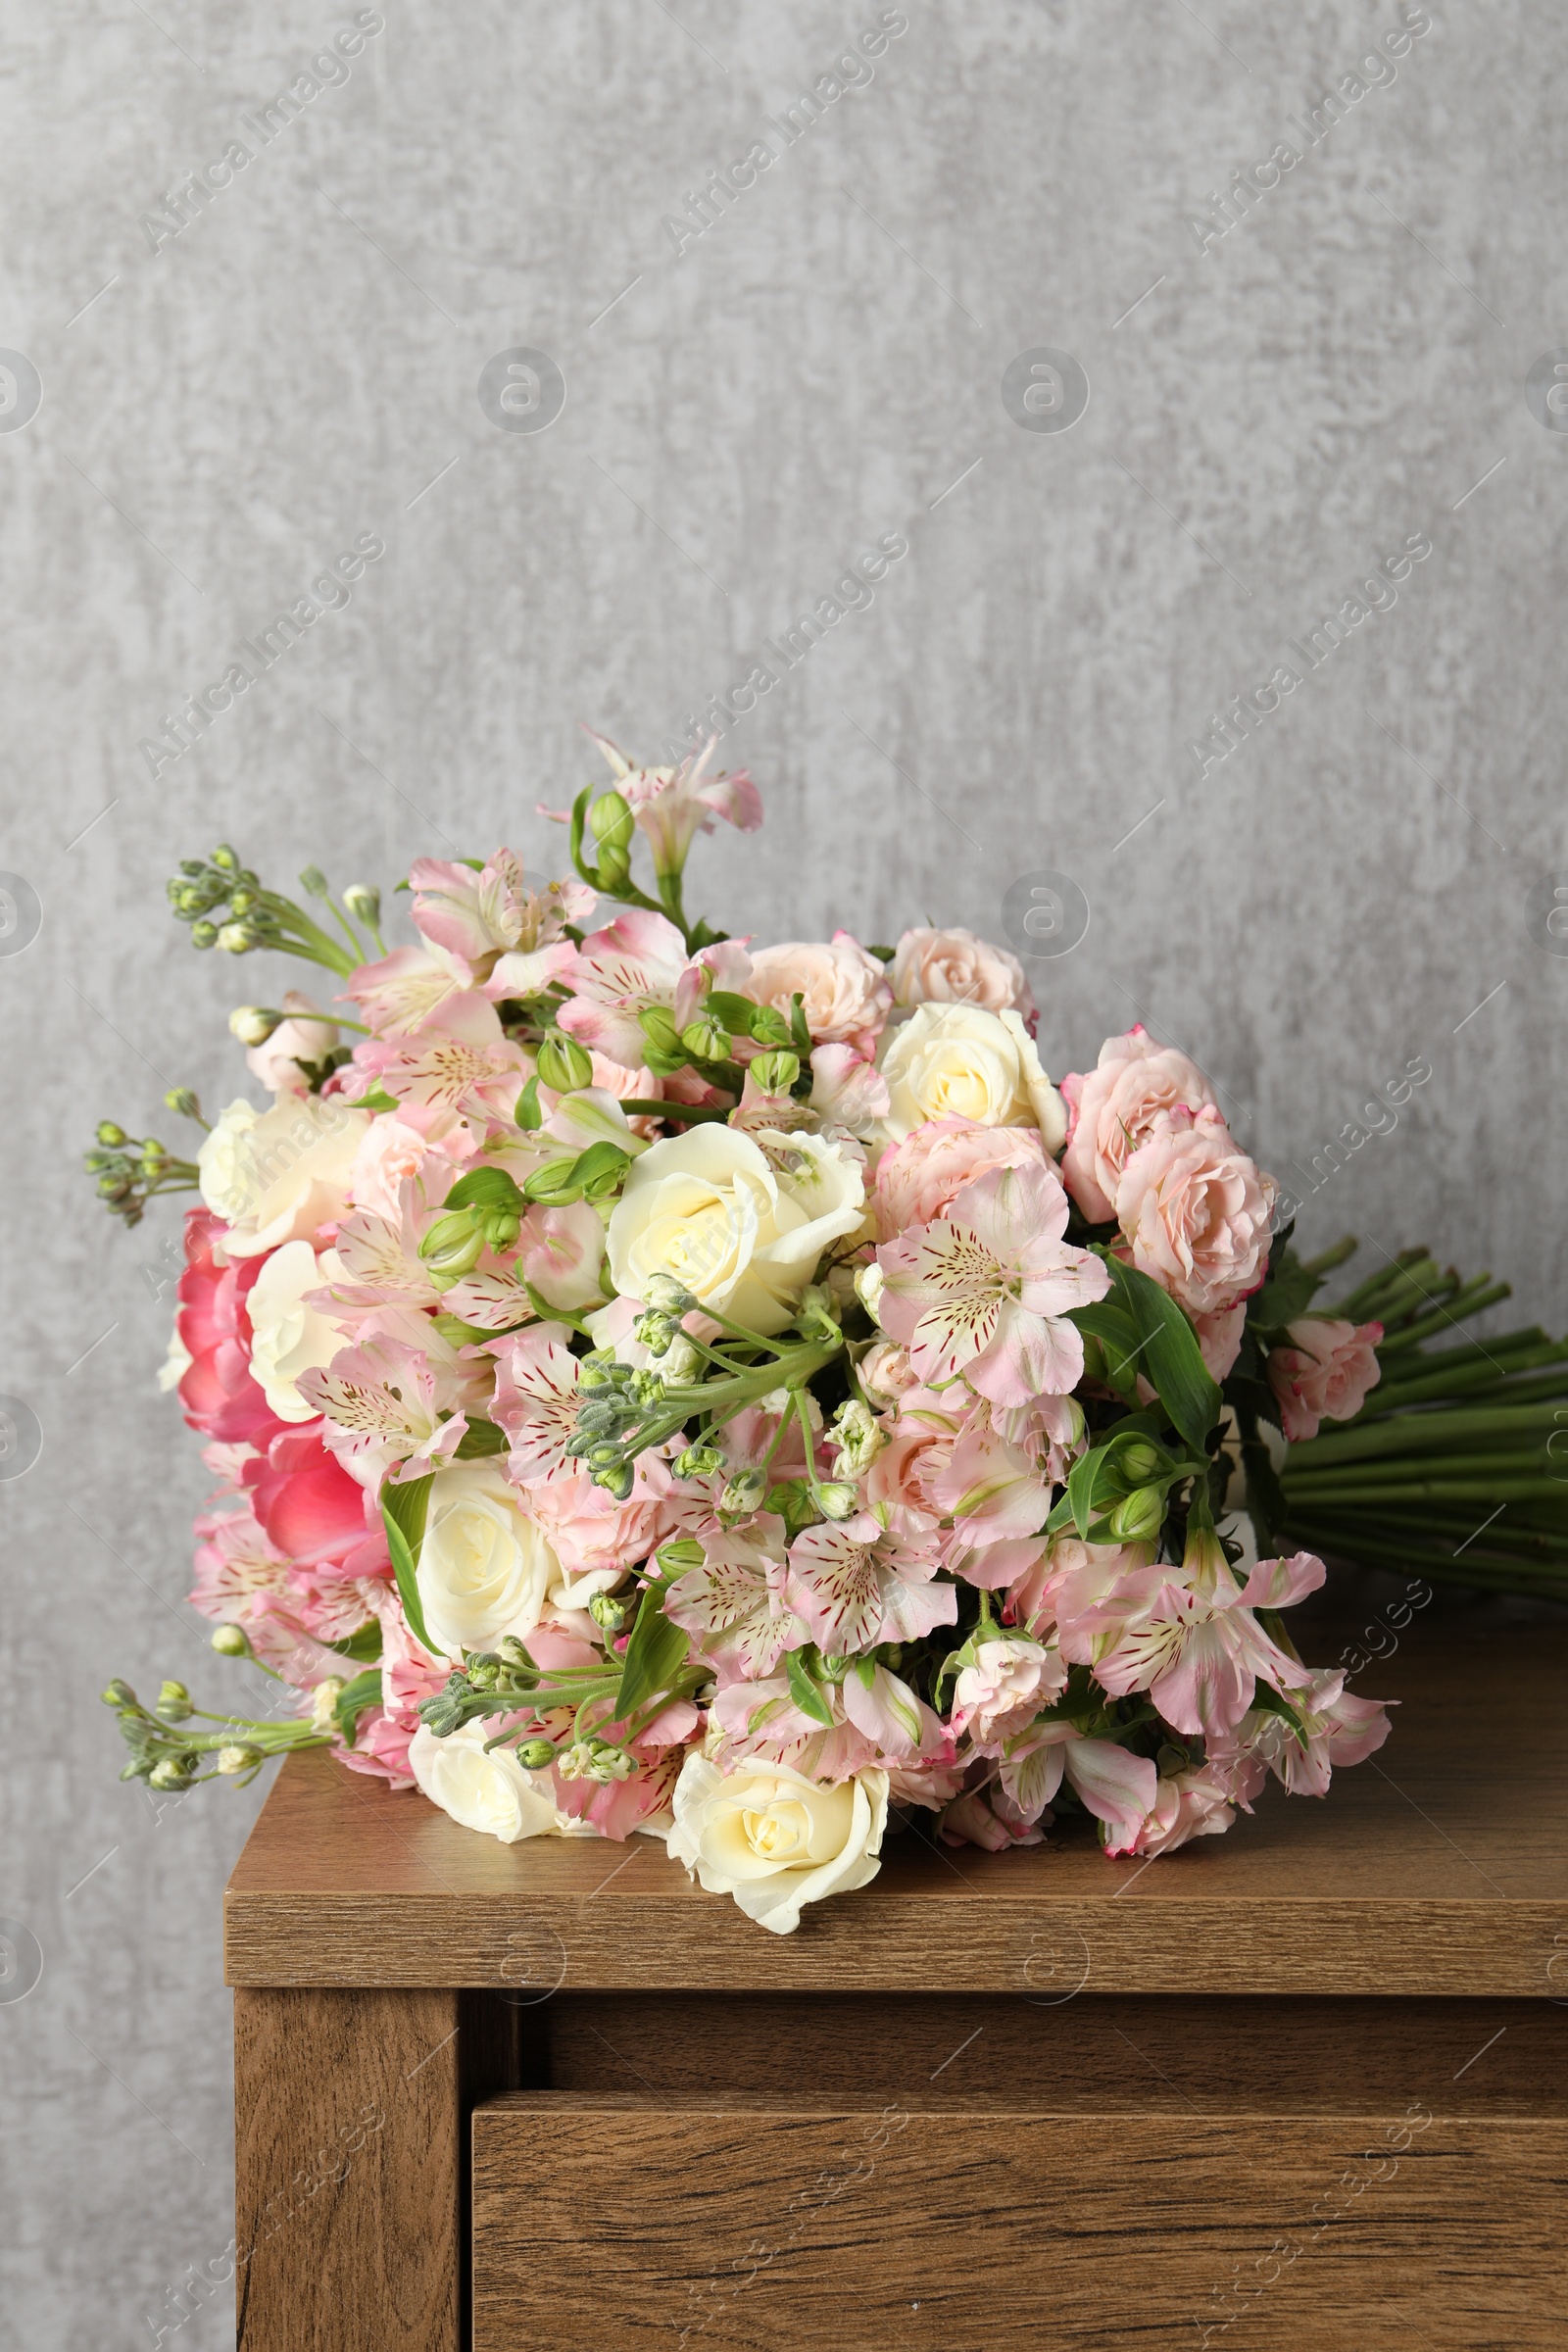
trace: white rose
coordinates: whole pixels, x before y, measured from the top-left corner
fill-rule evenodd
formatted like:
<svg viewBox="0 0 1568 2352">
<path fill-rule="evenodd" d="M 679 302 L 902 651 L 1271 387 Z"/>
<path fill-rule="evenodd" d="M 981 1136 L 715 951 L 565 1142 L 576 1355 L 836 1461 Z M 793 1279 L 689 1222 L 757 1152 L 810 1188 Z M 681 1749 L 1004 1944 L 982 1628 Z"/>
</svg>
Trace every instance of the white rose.
<svg viewBox="0 0 1568 2352">
<path fill-rule="evenodd" d="M 607 1241 L 611 1273 L 620 1296 L 640 1299 L 649 1277 L 664 1272 L 682 1283 L 704 1303 L 765 1336 L 789 1324 L 827 1246 L 859 1227 L 865 1210 L 862 1165 L 837 1146 L 809 1134 L 751 1136 L 714 1122 L 654 1144 L 633 1165 L 610 1220 Z"/>
<path fill-rule="evenodd" d="M 562 1577 L 560 1561 L 535 1521 L 521 1510 L 517 1492 L 491 1461 L 455 1464 L 436 1472 L 429 1494 L 425 1530 L 416 1570 L 418 1595 L 427 1630 L 437 1648 L 456 1660 L 464 1650 L 491 1650 L 505 1634 L 524 1639 L 539 1624 L 551 1586 Z"/>
<path fill-rule="evenodd" d="M 496 1748 L 486 1755 L 483 1741 L 494 1734 L 490 1721 L 480 1717 L 442 1739 L 422 1724 L 410 1741 L 409 1766 L 421 1792 L 462 1826 L 512 1843 L 530 1837 L 561 1833 L 551 1772 L 529 1773 L 512 1748 Z"/>
<path fill-rule="evenodd" d="M 881 1768 L 870 1768 L 834 1787 L 823 1787 L 787 1765 L 748 1762 L 726 1775 L 694 1750 L 684 1764 L 673 1796 L 674 1824 L 666 1847 L 710 1892 L 730 1893 L 747 1916 L 777 1935 L 795 1931 L 803 1904 L 860 1887 L 877 1875 L 888 1807 L 888 1775 Z"/>
<path fill-rule="evenodd" d="M 177 1318 L 171 1334 L 165 1360 L 157 1376 L 160 1392 L 169 1393 L 175 1390 L 194 1359 L 181 1339 Z"/>
<path fill-rule="evenodd" d="M 244 1214 L 250 1199 L 249 1137 L 260 1115 L 249 1102 L 239 1098 L 223 1107 L 199 1149 L 197 1160 L 201 1196 L 210 1212 L 233 1225 Z"/>
<path fill-rule="evenodd" d="M 889 1088 L 890 1110 L 884 1125 L 890 1141 L 901 1141 L 924 1121 L 958 1115 L 985 1126 L 1037 1126 L 1049 1152 L 1057 1152 L 1066 1137 L 1066 1106 L 1043 1070 L 1033 1040 L 1016 1010 L 994 1012 L 964 1004 L 924 1003 L 889 1038 L 879 1063 Z"/>
<path fill-rule="evenodd" d="M 269 1257 L 245 1298 L 253 1335 L 251 1368 L 272 1413 L 288 1423 L 316 1419 L 320 1408 L 302 1397 L 297 1385 L 300 1375 L 312 1368 L 325 1369 L 348 1341 L 342 1327 L 325 1313 L 305 1303 L 305 1295 L 343 1278 L 343 1269 L 334 1250 L 317 1253 L 305 1240 L 285 1244 Z"/>
<path fill-rule="evenodd" d="M 351 1174 L 358 1147 L 372 1115 L 332 1099 L 285 1096 L 268 1112 L 258 1115 L 247 1102 L 228 1104 L 198 1153 L 200 1189 L 206 1205 L 232 1227 L 223 1245 L 230 1258 L 256 1255 L 295 1239 L 309 1239 L 320 1225 L 338 1220 L 346 1212 Z"/>
</svg>

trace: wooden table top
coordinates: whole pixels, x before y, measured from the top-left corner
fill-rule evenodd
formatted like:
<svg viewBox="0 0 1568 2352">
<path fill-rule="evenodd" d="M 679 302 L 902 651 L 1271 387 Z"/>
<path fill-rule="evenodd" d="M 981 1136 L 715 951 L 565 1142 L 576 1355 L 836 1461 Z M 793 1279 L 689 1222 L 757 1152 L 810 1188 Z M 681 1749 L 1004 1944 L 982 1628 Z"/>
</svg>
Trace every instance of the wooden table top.
<svg viewBox="0 0 1568 2352">
<path fill-rule="evenodd" d="M 1478 1632 L 1450 1619 L 1407 1631 L 1395 1654 L 1356 1677 L 1357 1691 L 1399 1700 L 1392 1738 L 1374 1759 L 1337 1776 L 1327 1799 L 1288 1798 L 1275 1782 L 1229 1833 L 1150 1862 L 1108 1860 L 1081 1830 L 1004 1855 L 938 1847 L 917 1835 L 889 1836 L 881 1874 L 867 1889 L 809 1908 L 797 1935 L 775 1937 L 692 1884 L 656 1839 L 499 1841 L 462 1830 L 414 1791 L 396 1793 L 316 1752 L 287 1760 L 234 1870 L 225 1898 L 227 1981 L 242 1985 L 494 1986 L 528 2002 L 559 1988 L 1011 1992 L 1047 2003 L 1081 1992 L 1568 1996 L 1568 1628 Z M 1315 1628 L 1312 1655 L 1340 1653 Z"/>
</svg>

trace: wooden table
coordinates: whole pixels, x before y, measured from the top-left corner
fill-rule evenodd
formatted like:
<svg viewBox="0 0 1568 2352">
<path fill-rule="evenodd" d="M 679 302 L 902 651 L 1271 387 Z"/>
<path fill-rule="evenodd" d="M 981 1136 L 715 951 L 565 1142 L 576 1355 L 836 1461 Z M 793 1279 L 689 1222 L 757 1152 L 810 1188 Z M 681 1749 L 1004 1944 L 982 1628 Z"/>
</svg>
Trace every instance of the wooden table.
<svg viewBox="0 0 1568 2352">
<path fill-rule="evenodd" d="M 898 1837 L 873 1886 L 808 1912 L 797 1936 L 775 1938 L 691 1886 L 657 1841 L 496 1843 L 315 1754 L 285 1764 L 226 1893 L 228 1979 L 235 1985 L 240 2352 L 615 2352 L 634 2347 L 1097 2352 L 1224 2344 L 1227 2352 L 1409 2352 L 1568 2346 L 1568 1634 L 1553 1629 L 1464 1637 L 1452 1626 L 1420 1628 L 1357 1686 L 1402 1700 L 1389 1745 L 1316 1803 L 1271 1788 L 1234 1832 L 1150 1864 L 1109 1861 L 1079 1838 L 997 1858 Z"/>
</svg>

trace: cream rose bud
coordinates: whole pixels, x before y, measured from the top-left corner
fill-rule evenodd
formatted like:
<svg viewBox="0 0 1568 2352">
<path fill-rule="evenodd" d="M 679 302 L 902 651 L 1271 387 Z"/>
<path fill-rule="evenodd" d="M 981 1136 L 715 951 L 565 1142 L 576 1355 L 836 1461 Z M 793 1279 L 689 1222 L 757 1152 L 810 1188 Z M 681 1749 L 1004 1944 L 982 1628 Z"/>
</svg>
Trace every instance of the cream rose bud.
<svg viewBox="0 0 1568 2352">
<path fill-rule="evenodd" d="M 429 1493 L 425 1529 L 416 1569 L 417 1592 L 426 1627 L 435 1647 L 456 1660 L 464 1650 L 492 1650 L 506 1634 L 525 1639 L 539 1623 L 551 1588 L 562 1576 L 560 1561 L 535 1521 L 520 1508 L 518 1493 L 490 1461 L 455 1464 L 436 1472 Z"/>
<path fill-rule="evenodd" d="M 490 1720 L 481 1717 L 439 1739 L 423 1724 L 415 1734 L 409 1746 L 409 1766 L 421 1792 L 464 1828 L 482 1832 L 510 1843 L 534 1836 L 561 1834 L 551 1773 L 526 1771 L 512 1748 L 496 1748 L 485 1754 L 483 1741 L 494 1734 Z"/>
<path fill-rule="evenodd" d="M 889 1089 L 890 1111 L 884 1124 L 889 1141 L 899 1142 L 927 1120 L 957 1116 L 987 1127 L 1038 1127 L 1048 1151 L 1054 1154 L 1066 1137 L 1066 1108 L 1042 1067 L 1035 1045 L 1020 1015 L 1011 1008 L 994 1012 L 968 1005 L 925 1003 L 886 1042 L 879 1062 Z"/>
<path fill-rule="evenodd" d="M 786 1764 L 741 1763 L 726 1774 L 694 1750 L 688 1757 L 676 1786 L 667 1848 L 710 1892 L 730 1893 L 748 1918 L 778 1935 L 796 1930 L 803 1905 L 865 1886 L 877 1875 L 888 1807 L 888 1775 L 872 1767 L 834 1787 L 823 1787 Z"/>
<path fill-rule="evenodd" d="M 251 1369 L 271 1410 L 281 1421 L 301 1422 L 316 1418 L 320 1408 L 300 1396 L 298 1378 L 310 1368 L 325 1369 L 349 1339 L 337 1322 L 318 1308 L 306 1304 L 306 1296 L 343 1278 L 343 1269 L 334 1250 L 318 1254 L 307 1241 L 285 1243 L 268 1258 L 245 1298 L 252 1330 Z"/>
<path fill-rule="evenodd" d="M 339 1026 L 300 991 L 286 992 L 281 1008 L 287 1017 L 260 1044 L 247 1051 L 247 1066 L 256 1079 L 273 1093 L 306 1094 L 310 1086 L 299 1062 L 320 1063 L 339 1043 Z"/>
<path fill-rule="evenodd" d="M 865 1209 L 861 1162 L 840 1146 L 808 1134 L 749 1134 L 711 1122 L 655 1144 L 633 1164 L 608 1226 L 607 1245 L 611 1273 L 620 1297 L 640 1299 L 650 1279 L 665 1273 L 685 1285 L 701 1303 L 765 1336 L 789 1324 L 826 1248 L 860 1225 Z"/>
<path fill-rule="evenodd" d="M 962 1003 L 995 1012 L 1010 1008 L 1026 1016 L 1033 1008 L 1032 996 L 1019 959 L 1006 951 L 997 948 L 966 929 L 918 927 L 906 930 L 899 941 L 890 974 L 896 1004 L 909 1008 L 925 1003 Z"/>
<path fill-rule="evenodd" d="M 227 1105 L 198 1153 L 199 1184 L 205 1204 L 232 1228 L 223 1244 L 230 1258 L 253 1256 L 296 1239 L 310 1240 L 321 1225 L 337 1221 L 345 1213 L 355 1155 L 373 1114 L 349 1107 L 339 1100 L 285 1096 L 262 1115 L 244 1101 Z"/>
</svg>

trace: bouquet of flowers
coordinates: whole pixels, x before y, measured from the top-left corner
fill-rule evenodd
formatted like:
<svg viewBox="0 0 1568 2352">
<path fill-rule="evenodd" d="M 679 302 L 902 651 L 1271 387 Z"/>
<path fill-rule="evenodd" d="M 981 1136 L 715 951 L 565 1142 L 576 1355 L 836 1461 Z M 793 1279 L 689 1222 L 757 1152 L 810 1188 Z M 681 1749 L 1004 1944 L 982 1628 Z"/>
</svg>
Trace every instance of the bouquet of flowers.
<svg viewBox="0 0 1568 2352">
<path fill-rule="evenodd" d="M 192 1189 L 167 1385 L 175 1389 L 220 1491 L 198 1523 L 194 1601 L 274 1695 L 248 1715 L 204 1712 L 172 1681 L 151 1708 L 110 1685 L 135 1775 L 172 1790 L 315 1743 L 497 1838 L 649 1835 L 765 1928 L 789 1932 L 806 1904 L 870 1881 L 890 1823 L 999 1850 L 1087 1816 L 1107 1853 L 1152 1856 L 1227 1828 L 1268 1780 L 1312 1795 L 1387 1738 L 1386 1710 L 1299 1658 L 1281 1614 L 1324 1580 L 1310 1551 L 1258 1558 L 1250 1525 L 1292 1524 L 1269 1446 L 1356 1414 L 1379 1376 L 1379 1323 L 1308 1314 L 1329 1259 L 1301 1268 L 1277 1226 L 1277 1188 L 1237 1144 L 1201 1070 L 1138 1028 L 1106 1043 L 1094 1069 L 1052 1082 L 1020 961 L 964 930 L 912 927 L 891 948 L 851 937 L 761 946 L 687 917 L 683 872 L 697 832 L 761 822 L 750 776 L 710 773 L 712 747 L 676 768 L 641 769 L 597 736 L 614 781 L 569 810 L 571 879 L 532 886 L 514 853 L 411 868 L 413 943 L 385 948 L 378 893 L 304 873 L 305 905 L 271 892 L 226 846 L 182 867 L 170 892 L 198 948 L 291 951 L 336 978 L 330 1005 L 296 993 L 230 1018 L 259 1090 L 220 1110 L 191 1162 L 105 1121 L 89 1163 L 112 1209 L 133 1222 L 152 1194 Z"/>
</svg>

